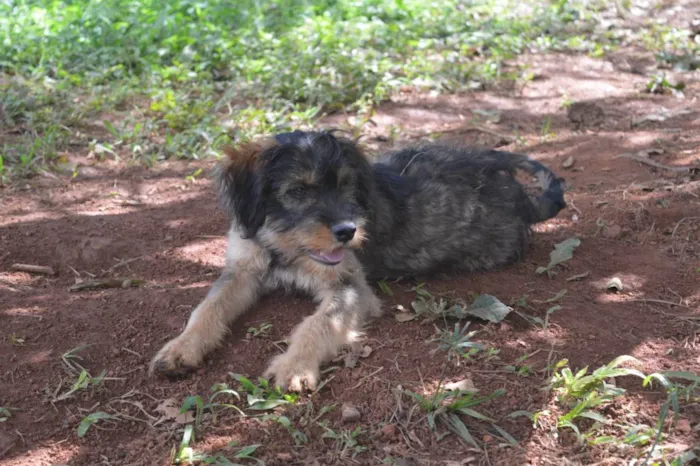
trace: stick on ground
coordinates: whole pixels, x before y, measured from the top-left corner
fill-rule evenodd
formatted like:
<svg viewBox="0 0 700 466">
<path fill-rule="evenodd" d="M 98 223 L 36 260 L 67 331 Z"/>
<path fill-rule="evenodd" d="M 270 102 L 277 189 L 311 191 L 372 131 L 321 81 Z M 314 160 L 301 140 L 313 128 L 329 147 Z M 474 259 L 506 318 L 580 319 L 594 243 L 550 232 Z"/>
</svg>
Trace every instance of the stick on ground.
<svg viewBox="0 0 700 466">
<path fill-rule="evenodd" d="M 43 266 L 27 264 L 16 263 L 11 266 L 11 269 L 15 271 L 21 271 L 31 273 L 48 275 L 52 276 L 56 274 L 53 268 L 47 266 Z"/>
</svg>

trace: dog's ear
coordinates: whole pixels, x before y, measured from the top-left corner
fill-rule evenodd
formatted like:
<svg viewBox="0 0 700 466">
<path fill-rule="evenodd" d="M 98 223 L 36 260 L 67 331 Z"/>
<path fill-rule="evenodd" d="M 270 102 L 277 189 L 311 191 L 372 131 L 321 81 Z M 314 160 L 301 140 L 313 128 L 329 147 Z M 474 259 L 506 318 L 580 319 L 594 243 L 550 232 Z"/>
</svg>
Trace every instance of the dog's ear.
<svg viewBox="0 0 700 466">
<path fill-rule="evenodd" d="M 276 146 L 277 141 L 270 139 L 243 144 L 237 148 L 227 147 L 223 149 L 225 157 L 219 169 L 217 180 L 220 201 L 229 214 L 234 216 L 244 231 L 244 236 L 248 238 L 253 237 L 264 223 L 266 215 L 266 197 L 263 174 L 264 168 L 264 153 Z"/>
<path fill-rule="evenodd" d="M 350 160 L 356 171 L 357 179 L 356 178 L 357 201 L 362 208 L 366 210 L 370 208 L 369 203 L 371 196 L 371 191 L 373 188 L 373 167 L 370 161 L 365 154 L 363 147 L 355 141 L 342 137 L 337 139 L 345 156 Z"/>
</svg>

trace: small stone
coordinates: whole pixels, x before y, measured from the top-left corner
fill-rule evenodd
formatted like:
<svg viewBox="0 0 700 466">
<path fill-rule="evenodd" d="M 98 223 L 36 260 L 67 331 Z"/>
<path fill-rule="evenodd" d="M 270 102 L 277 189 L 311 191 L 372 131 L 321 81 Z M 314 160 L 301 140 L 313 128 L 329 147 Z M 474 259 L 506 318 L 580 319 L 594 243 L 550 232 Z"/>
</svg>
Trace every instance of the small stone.
<svg viewBox="0 0 700 466">
<path fill-rule="evenodd" d="M 445 384 L 444 389 L 450 391 L 454 391 L 454 390 L 470 392 L 476 393 L 478 390 L 475 386 L 473 381 L 468 378 L 456 382 L 450 383 Z"/>
<path fill-rule="evenodd" d="M 603 230 L 602 234 L 605 238 L 612 239 L 617 238 L 622 232 L 622 228 L 618 225 L 610 225 Z"/>
<path fill-rule="evenodd" d="M 568 156 L 562 163 L 562 167 L 566 169 L 572 168 L 574 166 L 575 162 L 575 160 L 573 156 Z"/>
<path fill-rule="evenodd" d="M 281 452 L 283 453 L 278 453 L 276 456 L 277 460 L 282 461 L 288 462 L 293 460 L 293 458 L 291 454 L 287 452 Z"/>
<path fill-rule="evenodd" d="M 619 277 L 612 277 L 607 283 L 605 288 L 609 291 L 614 292 L 618 292 L 623 290 L 623 285 Z"/>
<path fill-rule="evenodd" d="M 681 433 L 686 434 L 691 432 L 692 428 L 688 419 L 680 419 L 676 424 L 676 430 Z"/>
<path fill-rule="evenodd" d="M 346 403 L 342 405 L 341 412 L 341 419 L 343 423 L 349 423 L 358 421 L 360 419 L 361 415 L 360 411 L 354 406 Z"/>
<path fill-rule="evenodd" d="M 483 438 L 483 442 L 486 443 L 490 443 L 493 439 L 493 437 L 489 435 L 484 435 Z"/>
<path fill-rule="evenodd" d="M 380 429 L 379 436 L 382 440 L 395 440 L 398 436 L 398 427 L 394 424 L 386 424 Z"/>
</svg>

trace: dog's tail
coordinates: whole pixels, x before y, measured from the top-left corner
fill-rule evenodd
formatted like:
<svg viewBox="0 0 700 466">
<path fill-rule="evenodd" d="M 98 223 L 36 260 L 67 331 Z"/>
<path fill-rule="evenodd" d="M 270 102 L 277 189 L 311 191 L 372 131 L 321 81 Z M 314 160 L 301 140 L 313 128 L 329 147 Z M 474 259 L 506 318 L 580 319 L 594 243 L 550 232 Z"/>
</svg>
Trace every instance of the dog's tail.
<svg viewBox="0 0 700 466">
<path fill-rule="evenodd" d="M 540 185 L 542 191 L 536 198 L 532 199 L 534 208 L 532 216 L 531 223 L 538 223 L 554 217 L 566 206 L 564 196 L 564 192 L 566 188 L 565 183 L 563 178 L 559 178 L 546 166 L 524 155 L 503 151 L 492 150 L 488 151 L 489 158 L 495 163 L 498 169 L 505 170 L 512 172 L 518 168 L 527 172 L 536 177 Z"/>
</svg>

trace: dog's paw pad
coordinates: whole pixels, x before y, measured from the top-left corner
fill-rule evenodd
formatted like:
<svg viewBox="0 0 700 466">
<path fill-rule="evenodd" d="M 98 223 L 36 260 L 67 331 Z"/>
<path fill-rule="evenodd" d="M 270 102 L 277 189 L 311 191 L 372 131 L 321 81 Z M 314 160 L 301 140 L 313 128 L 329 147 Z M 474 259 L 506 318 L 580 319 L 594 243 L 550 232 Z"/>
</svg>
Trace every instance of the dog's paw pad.
<svg viewBox="0 0 700 466">
<path fill-rule="evenodd" d="M 164 346 L 152 360 L 149 369 L 149 375 L 159 374 L 174 379 L 183 377 L 197 369 L 198 364 L 197 358 L 193 357 L 193 353 L 188 345 L 185 344 L 187 340 L 178 339 L 174 339 Z"/>
<path fill-rule="evenodd" d="M 317 364 L 309 363 L 283 354 L 274 359 L 265 373 L 265 378 L 274 379 L 275 384 L 281 388 L 293 392 L 302 392 L 306 390 L 313 391 L 318 387 L 319 375 L 319 369 Z"/>
<path fill-rule="evenodd" d="M 152 375 L 159 375 L 164 376 L 170 379 L 178 379 L 183 378 L 195 371 L 197 368 L 193 366 L 186 365 L 179 361 L 175 362 L 175 363 L 163 360 L 156 360 L 151 364 L 150 373 Z"/>
</svg>

